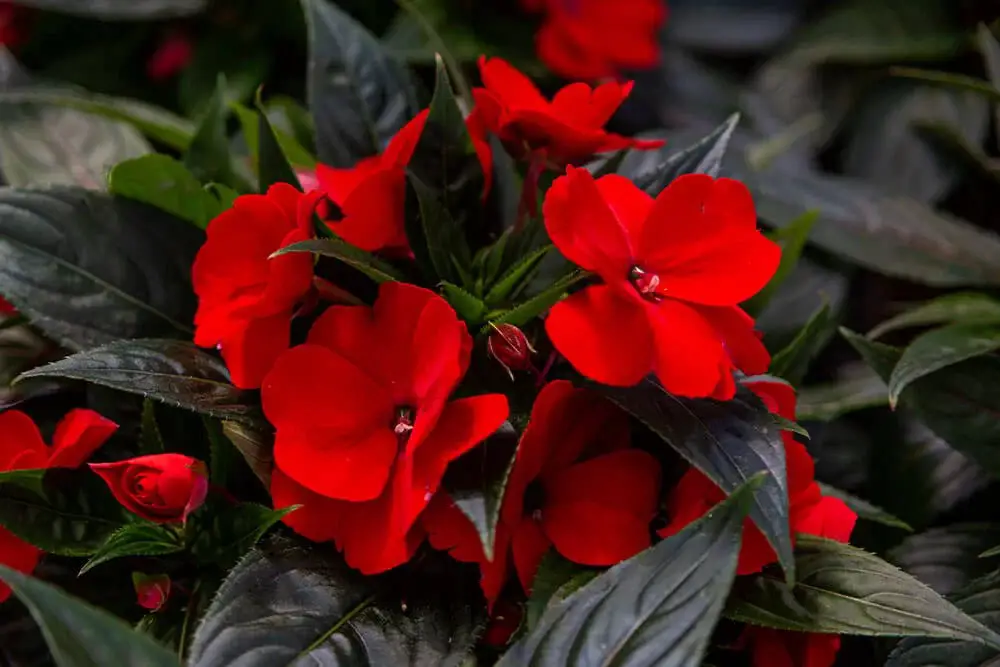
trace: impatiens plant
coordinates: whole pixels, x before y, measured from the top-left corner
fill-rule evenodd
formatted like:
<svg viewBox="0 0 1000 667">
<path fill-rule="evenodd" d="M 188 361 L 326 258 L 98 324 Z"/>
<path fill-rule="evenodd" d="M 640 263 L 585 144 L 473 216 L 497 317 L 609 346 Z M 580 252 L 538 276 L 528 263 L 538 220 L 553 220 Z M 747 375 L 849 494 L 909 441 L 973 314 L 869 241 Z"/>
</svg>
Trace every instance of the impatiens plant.
<svg viewBox="0 0 1000 667">
<path fill-rule="evenodd" d="M 309 48 L 304 108 L 290 98 L 277 103 L 265 78 L 243 95 L 220 77 L 190 119 L 143 102 L 30 81 L 0 94 L 0 107 L 40 105 L 123 138 L 106 165 L 61 173 L 72 182 L 28 178 L 29 168 L 0 193 L 0 601 L 0 633 L 15 619 L 23 648 L 2 637 L 13 664 L 206 667 L 293 665 L 566 665 L 824 667 L 840 664 L 987 664 L 1000 654 L 992 579 L 943 591 L 856 544 L 873 530 L 906 530 L 909 525 L 873 504 L 821 482 L 809 432 L 818 400 L 796 388 L 836 327 L 828 303 L 778 343 L 758 327 L 797 264 L 815 217 L 782 220 L 784 231 L 764 234 L 758 184 L 723 175 L 738 144 L 739 114 L 688 141 L 617 133 L 611 120 L 639 87 L 623 74 L 657 64 L 665 7 L 655 0 L 520 3 L 544 16 L 537 38 L 538 55 L 561 76 L 585 79 L 546 92 L 515 66 L 489 52 L 464 68 L 430 26 L 439 53 L 429 69 L 410 68 L 364 26 L 329 0 L 300 0 Z M 885 323 L 866 337 L 843 330 L 844 336 L 888 384 L 886 402 L 914 406 L 929 429 L 951 438 L 962 417 L 960 377 L 934 386 L 923 377 L 997 350 L 998 305 L 986 296 L 947 297 Z M 157 82 L 178 76 L 192 58 L 188 31 L 172 27 L 147 69 Z M 944 323 L 903 350 L 875 339 L 896 329 Z M 981 435 L 964 439 L 970 455 L 996 474 L 995 442 Z M 48 648 L 33 653 L 24 615 L 32 615 Z M 957 338 L 960 350 L 926 361 Z"/>
</svg>

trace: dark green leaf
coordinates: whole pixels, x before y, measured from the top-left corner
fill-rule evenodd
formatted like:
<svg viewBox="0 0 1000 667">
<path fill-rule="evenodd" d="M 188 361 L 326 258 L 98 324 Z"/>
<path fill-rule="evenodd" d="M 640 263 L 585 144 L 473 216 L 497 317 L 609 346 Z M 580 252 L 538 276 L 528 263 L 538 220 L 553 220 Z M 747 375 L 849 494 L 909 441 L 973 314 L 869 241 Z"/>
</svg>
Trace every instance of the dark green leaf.
<svg viewBox="0 0 1000 667">
<path fill-rule="evenodd" d="M 17 4 L 48 11 L 61 12 L 74 15 L 105 20 L 144 20 L 173 18 L 192 15 L 200 12 L 206 7 L 208 0 L 89 0 L 83 3 L 73 0 L 18 0 Z"/>
<path fill-rule="evenodd" d="M 53 470 L 46 475 L 42 493 L 31 491 L 14 483 L 0 483 L 0 524 L 13 534 L 47 552 L 67 556 L 87 556 L 96 552 L 109 536 L 126 524 L 126 515 L 105 484 L 88 470 Z"/>
<path fill-rule="evenodd" d="M 258 159 L 259 191 L 263 193 L 272 185 L 276 183 L 289 183 L 301 191 L 302 187 L 293 169 L 278 137 L 267 116 L 262 109 L 260 100 L 258 97 Z"/>
<path fill-rule="evenodd" d="M 1000 87 L 1000 44 L 989 28 L 985 24 L 980 24 L 977 29 L 977 42 L 982 55 L 987 75 L 990 82 L 995 89 Z M 994 104 L 993 111 L 995 120 L 1000 127 L 1000 106 Z"/>
<path fill-rule="evenodd" d="M 975 578 L 996 570 L 995 564 L 980 557 L 983 551 L 1000 541 L 1000 523 L 954 523 L 949 525 L 934 527 L 907 537 L 885 554 L 887 559 L 942 595 L 949 595 L 960 589 Z"/>
<path fill-rule="evenodd" d="M 109 191 L 113 194 L 146 203 L 168 212 L 177 217 L 191 222 L 201 229 L 205 229 L 210 221 L 224 210 L 223 204 L 212 194 L 204 189 L 202 185 L 181 162 L 163 154 L 153 154 L 117 163 L 108 175 Z"/>
<path fill-rule="evenodd" d="M 884 381 L 864 365 L 863 371 L 827 384 L 806 386 L 798 389 L 797 415 L 800 420 L 831 421 L 842 415 L 858 410 L 887 405 L 888 401 L 887 388 Z"/>
<path fill-rule="evenodd" d="M 520 259 L 502 276 L 490 286 L 484 298 L 487 304 L 492 307 L 496 307 L 513 294 L 519 291 L 520 287 L 529 281 L 541 263 L 553 248 L 553 245 L 547 245 Z M 487 285 L 493 280 L 487 275 Z"/>
<path fill-rule="evenodd" d="M 16 104 L 0 104 L 0 165 L 6 184 L 16 186 L 77 185 L 94 190 L 105 190 L 107 172 L 115 163 L 147 154 L 152 150 L 144 138 L 130 125 L 70 108 L 26 103 Z"/>
<path fill-rule="evenodd" d="M 525 616 L 526 627 L 530 631 L 534 630 L 549 606 L 560 602 L 573 592 L 598 575 L 598 571 L 586 568 L 564 558 L 554 549 L 549 549 L 540 563 L 532 581 L 531 594 L 526 605 Z"/>
<path fill-rule="evenodd" d="M 889 332 L 905 328 L 941 324 L 963 323 L 1000 324 L 1000 302 L 982 293 L 976 292 L 966 292 L 946 295 L 928 301 L 883 322 L 868 332 L 867 337 L 873 339 L 879 338 Z"/>
<path fill-rule="evenodd" d="M 788 497 L 784 446 L 780 432 L 767 409 L 751 391 L 741 386 L 732 401 L 722 402 L 705 399 L 684 399 L 673 396 L 650 379 L 630 388 L 594 387 L 650 428 L 692 465 L 700 470 L 727 493 L 731 493 L 757 474 L 768 473 L 756 494 L 749 515 L 775 550 L 789 580 L 794 580 L 794 564 L 788 514 Z"/>
<path fill-rule="evenodd" d="M 903 352 L 888 381 L 889 405 L 894 407 L 905 387 L 917 380 L 947 367 L 1000 349 L 1000 328 L 996 325 L 970 324 L 954 324 L 930 331 L 917 337 Z"/>
<path fill-rule="evenodd" d="M 399 586 L 379 592 L 374 579 L 361 577 L 332 553 L 318 548 L 296 546 L 286 541 L 274 540 L 253 550 L 230 572 L 196 631 L 189 656 L 188 667 L 227 667 L 236 663 L 248 667 L 300 664 L 371 667 L 459 667 L 475 640 L 475 629 L 481 618 L 475 585 L 460 585 L 453 579 L 445 583 L 425 575 L 409 584 L 422 584 L 426 591 L 405 592 Z M 398 596 L 405 595 L 405 608 Z"/>
<path fill-rule="evenodd" d="M 885 667 L 939 667 L 945 665 L 949 667 L 988 667 L 996 662 L 997 650 L 977 642 L 939 640 L 927 638 L 908 638 L 900 642 L 890 655 Z M 1000 571 L 978 579 L 950 597 L 952 603 L 971 617 L 996 631 L 1000 631 Z"/>
<path fill-rule="evenodd" d="M 153 667 L 179 667 L 176 656 L 147 636 L 134 630 L 115 616 L 69 595 L 57 588 L 32 577 L 0 565 L 0 578 L 10 586 L 16 596 L 25 604 L 40 627 L 58 667 L 107 667 L 111 665 Z"/>
<path fill-rule="evenodd" d="M 352 167 L 359 159 L 380 153 L 389 139 L 420 110 L 409 72 L 386 51 L 375 37 L 362 26 L 327 0 L 301 0 L 308 27 L 310 54 L 308 73 L 308 98 L 316 128 L 318 157 L 325 164 L 340 168 Z"/>
<path fill-rule="evenodd" d="M 251 156 L 255 163 L 259 160 L 260 146 L 258 135 L 258 128 L 261 114 L 238 102 L 230 103 L 230 108 L 234 111 L 241 124 L 243 135 L 249 149 Z M 271 121 L 271 127 L 284 154 L 291 165 L 309 168 L 315 168 L 316 160 L 302 144 L 294 137 L 281 130 Z M 267 115 L 270 122 L 271 115 Z"/>
<path fill-rule="evenodd" d="M 71 349 L 81 349 L 123 338 L 179 334 L 189 336 L 196 301 L 190 286 L 190 266 L 205 236 L 188 223 L 144 205 L 77 188 L 56 188 L 39 190 L 0 189 L 0 292 L 50 338 Z"/>
<path fill-rule="evenodd" d="M 38 495 L 44 495 L 43 482 L 47 469 L 17 469 L 0 472 L 0 484 L 11 484 L 33 492 Z"/>
<path fill-rule="evenodd" d="M 338 238 L 323 238 L 294 243 L 284 247 L 271 256 L 275 257 L 292 252 L 308 252 L 337 259 L 360 271 L 378 283 L 401 280 L 400 274 L 391 266 L 379 260 L 369 253 L 354 247 Z"/>
<path fill-rule="evenodd" d="M 535 629 L 507 652 L 497 667 L 630 664 L 635 666 L 688 667 L 700 664 L 734 578 L 744 520 L 757 479 L 745 485 L 701 519 L 670 538 L 607 571 L 565 599 L 548 607 Z"/>
<path fill-rule="evenodd" d="M 799 578 L 794 588 L 765 574 L 739 581 L 727 609 L 727 616 L 743 622 L 794 631 L 873 636 L 919 636 L 969 640 L 1000 647 L 1000 636 L 967 615 L 922 583 L 876 556 L 849 545 L 808 535 L 800 535 L 797 542 L 796 559 Z"/>
<path fill-rule="evenodd" d="M 648 171 L 633 174 L 625 173 L 639 187 L 655 197 L 672 181 L 680 175 L 694 173 L 705 173 L 714 177 L 718 175 L 731 138 L 741 117 L 737 113 L 732 115 L 723 123 L 709 134 L 681 151 L 667 151 L 665 159 Z"/>
<path fill-rule="evenodd" d="M 202 419 L 209 444 L 209 471 L 211 483 L 223 488 L 228 488 L 231 474 L 240 456 L 239 452 L 225 435 L 221 421 L 203 414 Z"/>
<path fill-rule="evenodd" d="M 222 421 L 222 432 L 240 453 L 252 471 L 261 481 L 266 488 L 270 488 L 270 479 L 273 466 L 273 438 L 264 432 L 236 421 Z"/>
<path fill-rule="evenodd" d="M 745 309 L 751 313 L 760 313 L 767 305 L 792 273 L 798 262 L 813 226 L 818 217 L 818 212 L 814 210 L 803 213 L 783 228 L 773 231 L 769 236 L 781 246 L 781 259 L 777 270 L 766 286 L 744 305 Z"/>
<path fill-rule="evenodd" d="M 80 576 L 98 565 L 114 559 L 129 556 L 156 556 L 179 552 L 184 548 L 176 532 L 164 526 L 152 523 L 143 522 L 126 525 L 109 536 L 107 540 L 94 554 L 80 571 Z"/>
<path fill-rule="evenodd" d="M 241 503 L 227 508 L 209 507 L 209 512 L 201 512 L 192 519 L 192 529 L 195 535 L 191 548 L 193 555 L 202 563 L 209 562 L 216 563 L 226 568 L 230 567 L 257 543 L 266 532 L 286 515 L 298 508 L 296 506 L 275 510 L 252 503 Z"/>
<path fill-rule="evenodd" d="M 477 297 L 458 286 L 443 281 L 440 286 L 444 297 L 454 309 L 458 316 L 472 327 L 476 326 L 482 323 L 487 312 L 486 305 Z"/>
<path fill-rule="evenodd" d="M 913 528 L 905 522 L 882 509 L 865 500 L 841 490 L 820 482 L 819 486 L 824 496 L 828 496 L 840 499 L 861 518 L 873 522 L 890 527 L 899 528 L 908 532 L 913 532 Z"/>
<path fill-rule="evenodd" d="M 184 163 L 199 181 L 204 182 L 216 181 L 239 190 L 245 190 L 245 184 L 236 176 L 230 156 L 230 150 L 226 127 L 228 108 L 225 104 L 225 78 L 220 74 L 215 93 L 203 113 L 184 157 Z"/>
<path fill-rule="evenodd" d="M 877 87 L 866 97 L 856 113 L 855 127 L 846 149 L 844 167 L 846 173 L 867 179 L 891 192 L 903 194 L 924 202 L 936 202 L 946 195 L 963 175 L 950 160 L 923 140 L 917 130 L 917 123 L 941 123 L 956 129 L 964 141 L 972 145 L 981 145 L 988 129 L 989 119 L 989 105 L 981 97 L 966 91 L 950 91 L 938 87 L 898 79 L 889 81 Z"/>
<path fill-rule="evenodd" d="M 144 455 L 160 454 L 166 452 L 163 440 L 156 417 L 156 402 L 149 398 L 144 398 L 143 405 L 140 428 L 140 452 Z"/>
<path fill-rule="evenodd" d="M 230 383 L 228 373 L 222 361 L 188 342 L 148 339 L 144 340 L 121 341 L 73 355 L 47 365 L 35 368 L 21 375 L 21 379 L 35 377 L 58 377 L 84 381 L 143 396 L 180 408 L 220 418 L 243 422 L 252 425 L 260 422 L 259 410 L 247 392 L 238 389 Z"/>
<path fill-rule="evenodd" d="M 806 374 L 812 361 L 825 347 L 836 330 L 837 322 L 827 303 L 823 303 L 792 341 L 783 349 L 774 355 L 769 369 L 770 373 L 786 380 L 796 386 Z"/>
<path fill-rule="evenodd" d="M 429 280 L 449 280 L 453 282 L 464 282 L 456 267 L 456 263 L 465 271 L 471 264 L 467 243 L 462 229 L 450 212 L 440 191 L 436 191 L 417 177 L 414 173 L 408 173 L 408 183 L 416 199 L 417 209 L 407 213 L 407 235 L 418 265 Z"/>
<path fill-rule="evenodd" d="M 1000 102 L 1000 90 L 989 82 L 965 75 L 906 67 L 894 67 L 890 69 L 890 73 L 896 76 L 914 79 L 924 82 L 975 93 L 994 103 Z"/>
<path fill-rule="evenodd" d="M 561 299 L 572 285 L 590 276 L 587 272 L 578 270 L 558 280 L 546 289 L 515 307 L 500 314 L 491 320 L 495 324 L 507 323 L 517 326 L 523 326 L 546 311 Z"/>
<path fill-rule="evenodd" d="M 194 134 L 194 128 L 188 120 L 164 109 L 138 100 L 101 95 L 82 90 L 63 88 L 34 87 L 0 92 L 0 106 L 27 104 L 74 109 L 111 119 L 123 121 L 130 124 L 149 137 L 175 150 L 184 150 L 189 145 Z"/>
</svg>

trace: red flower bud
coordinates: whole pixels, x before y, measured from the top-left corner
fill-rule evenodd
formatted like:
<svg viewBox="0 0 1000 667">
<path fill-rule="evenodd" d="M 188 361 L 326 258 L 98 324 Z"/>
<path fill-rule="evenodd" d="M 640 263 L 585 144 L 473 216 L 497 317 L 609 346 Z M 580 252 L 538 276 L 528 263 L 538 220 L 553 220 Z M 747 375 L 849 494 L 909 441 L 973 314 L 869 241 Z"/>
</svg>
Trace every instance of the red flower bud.
<svg viewBox="0 0 1000 667">
<path fill-rule="evenodd" d="M 513 380 L 513 371 L 523 371 L 533 369 L 531 357 L 536 351 L 530 344 L 522 331 L 516 326 L 509 324 L 501 324 L 499 325 L 492 325 L 494 329 L 487 342 L 487 351 L 492 356 L 504 367 Z"/>
<path fill-rule="evenodd" d="M 208 482 L 204 463 L 191 457 L 169 453 L 139 457 L 114 463 L 90 464 L 91 469 L 102 477 L 118 501 L 131 512 L 143 518 L 159 523 L 182 522 L 203 503 L 207 494 Z"/>
<path fill-rule="evenodd" d="M 5 300 L 0 296 L 0 315 L 5 316 L 12 316 L 17 314 L 16 308 L 11 304 Z"/>
<path fill-rule="evenodd" d="M 189 36 L 181 32 L 175 32 L 168 35 L 161 41 L 156 50 L 147 62 L 147 76 L 154 81 L 160 81 L 171 78 L 187 67 L 193 59 L 194 53 L 194 46 Z"/>
<path fill-rule="evenodd" d="M 482 637 L 482 644 L 496 648 L 503 648 L 509 643 L 511 638 L 520 628 L 523 618 L 523 611 L 522 606 L 508 600 L 502 600 L 495 606 Z"/>
<path fill-rule="evenodd" d="M 166 602 L 169 596 L 171 588 L 171 581 L 168 575 L 149 575 L 135 571 L 132 576 L 138 604 L 149 611 L 155 612 L 160 610 Z"/>
</svg>

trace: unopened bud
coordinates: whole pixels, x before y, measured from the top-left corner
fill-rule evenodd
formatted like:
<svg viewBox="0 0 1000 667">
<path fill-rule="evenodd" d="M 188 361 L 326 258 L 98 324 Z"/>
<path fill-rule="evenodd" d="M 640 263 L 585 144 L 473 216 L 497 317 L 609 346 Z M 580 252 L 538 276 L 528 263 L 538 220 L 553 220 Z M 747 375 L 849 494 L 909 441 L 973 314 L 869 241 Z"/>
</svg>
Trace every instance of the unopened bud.
<svg viewBox="0 0 1000 667">
<path fill-rule="evenodd" d="M 168 575 L 150 575 L 134 572 L 132 576 L 138 604 L 151 612 L 159 611 L 167 601 L 170 593 L 171 581 Z"/>
<path fill-rule="evenodd" d="M 494 329 L 487 342 L 487 352 L 506 369 L 513 379 L 513 371 L 525 371 L 534 368 L 530 356 L 536 352 L 522 331 L 516 326 L 509 324 L 492 325 Z"/>
</svg>

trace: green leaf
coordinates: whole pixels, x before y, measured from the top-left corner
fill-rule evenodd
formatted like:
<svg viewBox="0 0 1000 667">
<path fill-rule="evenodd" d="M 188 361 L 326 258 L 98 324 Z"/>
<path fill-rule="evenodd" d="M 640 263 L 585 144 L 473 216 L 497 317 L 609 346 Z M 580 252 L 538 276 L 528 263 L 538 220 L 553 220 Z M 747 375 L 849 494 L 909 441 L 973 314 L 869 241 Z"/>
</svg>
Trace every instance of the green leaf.
<svg viewBox="0 0 1000 667">
<path fill-rule="evenodd" d="M 475 643 L 477 626 L 483 618 L 481 598 L 473 581 L 456 581 L 453 571 L 445 582 L 429 572 L 381 587 L 375 578 L 365 578 L 346 566 L 336 554 L 319 548 L 275 539 L 252 550 L 228 575 L 194 634 L 187 667 L 227 667 L 234 664 L 250 667 L 299 664 L 352 665 L 375 667 L 459 665 Z"/>
<path fill-rule="evenodd" d="M 655 197 L 680 175 L 694 173 L 704 173 L 714 177 L 718 175 L 732 136 L 740 120 L 740 113 L 735 113 L 713 131 L 695 143 L 680 151 L 667 151 L 667 157 L 647 171 L 635 174 L 625 174 L 640 188 Z"/>
<path fill-rule="evenodd" d="M 271 119 L 271 115 L 261 114 L 238 102 L 234 102 L 229 105 L 240 121 L 244 138 L 250 151 L 251 157 L 255 163 L 259 160 L 260 146 L 258 135 L 258 127 L 261 120 L 260 115 L 266 115 L 270 123 L 271 128 L 282 151 L 291 165 L 314 169 L 317 160 L 295 137 L 278 128 Z"/>
<path fill-rule="evenodd" d="M 121 341 L 73 355 L 52 363 L 32 369 L 22 374 L 18 380 L 36 377 L 61 377 L 88 382 L 139 395 L 187 410 L 253 425 L 261 421 L 258 407 L 249 394 L 233 386 L 222 361 L 188 342 L 148 339 L 144 340 Z"/>
<path fill-rule="evenodd" d="M 774 549 L 789 581 L 794 580 L 794 564 L 788 514 L 789 510 L 785 455 L 781 433 L 768 410 L 748 388 L 740 386 L 735 397 L 727 403 L 706 399 L 684 399 L 671 395 L 650 379 L 634 387 L 620 388 L 591 385 L 648 427 L 693 466 L 700 470 L 725 492 L 732 493 L 757 474 L 768 473 L 755 496 L 749 515 Z"/>
<path fill-rule="evenodd" d="M 225 104 L 225 78 L 220 74 L 215 93 L 207 105 L 184 157 L 184 164 L 200 182 L 219 182 L 244 192 L 247 186 L 236 176 L 230 156 L 229 141 L 226 130 L 226 123 L 228 115 L 228 108 Z"/>
<path fill-rule="evenodd" d="M 1000 324 L 1000 302 L 984 294 L 977 292 L 964 292 L 942 296 L 928 301 L 883 322 L 868 332 L 867 338 L 876 339 L 892 331 L 906 328 L 940 324 L 955 324 L 959 323 L 974 324 Z"/>
<path fill-rule="evenodd" d="M 727 616 L 738 621 L 791 631 L 872 636 L 919 636 L 974 641 L 1000 648 L 1000 636 L 967 615 L 922 583 L 876 556 L 849 545 L 808 535 L 799 535 L 797 543 L 797 567 L 799 578 L 794 588 L 775 578 L 761 575 L 738 582 L 727 608 Z"/>
<path fill-rule="evenodd" d="M 232 566 L 261 539 L 266 532 L 284 517 L 300 506 L 294 506 L 276 510 L 253 503 L 242 503 L 225 508 L 209 507 L 210 512 L 202 512 L 192 518 L 192 529 L 195 535 L 191 547 L 192 553 L 201 563 L 212 562 L 227 568 Z"/>
<path fill-rule="evenodd" d="M 810 210 L 800 215 L 786 226 L 780 229 L 772 231 L 768 236 L 781 246 L 781 259 L 778 267 L 774 275 L 765 287 L 747 302 L 743 307 L 752 314 L 760 314 L 792 273 L 800 258 L 810 233 L 819 215 L 818 211 Z"/>
<path fill-rule="evenodd" d="M 488 275 L 486 282 L 490 287 L 484 298 L 488 306 L 496 307 L 502 303 L 529 281 L 545 258 L 555 247 L 549 244 L 521 258 L 503 275 L 496 282 L 491 284 L 492 278 Z"/>
<path fill-rule="evenodd" d="M 309 38 L 309 63 L 307 77 L 307 94 L 316 129 L 317 152 L 321 162 L 339 168 L 352 167 L 359 159 L 380 153 L 393 135 L 418 112 L 420 108 L 410 73 L 387 52 L 375 37 L 357 22 L 328 0 L 302 0 Z"/>
<path fill-rule="evenodd" d="M 38 495 L 44 495 L 43 480 L 48 469 L 42 469 L 17 469 L 0 472 L 0 484 L 11 484 L 33 492 Z"/>
<path fill-rule="evenodd" d="M 856 496 L 821 482 L 818 482 L 819 486 L 824 496 L 837 498 L 842 501 L 861 518 L 885 526 L 902 529 L 908 532 L 913 532 L 913 528 L 907 523 L 869 502 Z"/>
<path fill-rule="evenodd" d="M 1000 90 L 989 82 L 965 75 L 906 67 L 892 67 L 889 72 L 895 76 L 919 80 L 923 82 L 975 93 L 994 103 L 1000 103 Z"/>
<path fill-rule="evenodd" d="M 548 607 L 535 629 L 511 648 L 498 663 L 498 667 L 628 664 L 637 666 L 670 665 L 686 666 L 700 664 L 734 579 L 741 540 L 742 525 L 758 478 L 743 486 L 698 521 L 666 540 L 605 572 L 562 601 Z"/>
<path fill-rule="evenodd" d="M 979 642 L 943 640 L 919 637 L 905 639 L 895 646 L 884 667 L 933 667 L 943 665 L 950 667 L 986 667 L 995 661 L 998 651 Z M 976 620 L 996 631 L 1000 631 L 1000 571 L 978 579 L 950 597 L 955 606 Z"/>
<path fill-rule="evenodd" d="M 591 275 L 587 272 L 577 270 L 558 280 L 546 289 L 513 308 L 503 312 L 490 320 L 495 324 L 507 323 L 516 326 L 523 326 L 549 309 L 564 296 L 569 287 Z"/>
<path fill-rule="evenodd" d="M 462 320 L 466 321 L 473 328 L 482 323 L 487 313 L 487 307 L 480 299 L 460 287 L 447 282 L 442 282 L 440 286 L 444 297 Z"/>
<path fill-rule="evenodd" d="M 80 189 L 65 187 L 35 190 L 0 189 L 0 292 L 43 333 L 65 347 L 77 350 L 125 338 L 178 335 L 189 336 L 196 304 L 190 281 L 190 265 L 205 236 L 188 223 L 143 204 Z"/>
<path fill-rule="evenodd" d="M 437 192 L 412 173 L 408 173 L 408 183 L 416 199 L 418 211 L 407 212 L 406 228 L 409 241 L 419 267 L 428 280 L 449 280 L 453 282 L 463 282 L 454 264 L 458 263 L 463 269 L 471 265 L 468 246 L 462 229 L 450 213 L 441 193 Z"/>
<path fill-rule="evenodd" d="M 178 667 L 179 663 L 175 655 L 144 634 L 135 631 L 120 619 L 107 612 L 71 596 L 53 586 L 0 564 L 0 577 L 26 606 L 42 631 L 56 664 L 60 667 L 107 667 L 111 665 L 153 667 Z"/>
<path fill-rule="evenodd" d="M 211 483 L 221 488 L 227 488 L 235 465 L 239 457 L 239 452 L 225 436 L 221 422 L 203 414 L 202 418 L 209 444 L 209 470 Z"/>
<path fill-rule="evenodd" d="M 259 154 L 258 159 L 259 191 L 263 193 L 272 185 L 276 183 L 289 183 L 301 191 L 302 187 L 293 169 L 277 135 L 261 105 L 261 101 L 258 96 L 257 104 L 258 110 L 258 140 Z"/>
<path fill-rule="evenodd" d="M 265 488 L 270 488 L 270 480 L 273 467 L 273 437 L 261 430 L 253 428 L 239 422 L 226 420 L 222 422 L 222 432 L 240 453 L 252 471 L 261 481 Z"/>
<path fill-rule="evenodd" d="M 324 238 L 297 242 L 284 247 L 273 254 L 271 258 L 294 252 L 308 252 L 335 258 L 360 271 L 377 283 L 402 280 L 402 278 L 395 268 L 370 254 L 351 245 L 338 238 Z"/>
<path fill-rule="evenodd" d="M 918 130 L 919 123 L 939 123 L 954 128 L 964 142 L 977 146 L 982 144 L 989 126 L 989 105 L 979 96 L 967 91 L 949 90 L 908 80 L 898 79 L 887 81 L 876 87 L 863 99 L 854 115 L 855 125 L 845 150 L 844 169 L 846 173 L 864 178 L 892 192 L 897 192 L 925 202 L 936 202 L 949 193 L 963 175 L 948 157 L 923 140 Z"/>
<path fill-rule="evenodd" d="M 970 324 L 954 324 L 930 331 L 917 337 L 903 352 L 888 381 L 888 391 L 890 407 L 895 406 L 904 388 L 916 380 L 953 365 L 1000 349 L 1000 328 L 996 325 Z"/>
<path fill-rule="evenodd" d="M 982 551 L 1000 540 L 1000 523 L 963 522 L 934 527 L 907 537 L 887 552 L 887 559 L 940 594 L 947 596 L 962 588 L 973 579 L 996 570 L 995 564 L 981 558 Z"/>
<path fill-rule="evenodd" d="M 824 302 L 789 344 L 773 356 L 769 370 L 770 374 L 783 378 L 793 385 L 797 385 L 806 374 L 812 361 L 826 346 L 836 330 L 837 324 L 836 317 L 832 314 L 828 303 Z"/>
<path fill-rule="evenodd" d="M 181 162 L 163 154 L 152 154 L 118 163 L 113 167 L 108 177 L 109 190 L 113 194 L 149 204 L 205 229 L 210 221 L 226 209 L 217 197 L 208 191 Z"/>
<path fill-rule="evenodd" d="M 982 55 L 988 79 L 994 88 L 1000 87 L 1000 44 L 989 28 L 981 22 L 977 28 L 977 43 Z M 1000 125 L 1000 106 L 994 104 L 993 111 L 995 121 Z"/>
<path fill-rule="evenodd" d="M 798 390 L 797 417 L 804 421 L 831 421 L 845 414 L 867 408 L 884 406 L 888 404 L 887 388 L 884 381 L 865 366 L 864 372 L 829 383 L 802 387 Z"/>
<path fill-rule="evenodd" d="M 532 582 L 531 593 L 526 606 L 525 621 L 527 629 L 533 631 L 550 605 L 559 603 L 571 594 L 601 573 L 567 560 L 554 549 L 550 548 L 541 561 Z"/>
<path fill-rule="evenodd" d="M 149 398 L 144 398 L 140 426 L 140 453 L 144 455 L 160 454 L 166 451 L 161 433 L 156 418 L 155 401 Z"/>
<path fill-rule="evenodd" d="M 169 528 L 154 523 L 144 522 L 126 525 L 110 535 L 105 542 L 82 568 L 79 573 L 81 576 L 96 566 L 114 559 L 129 556 L 159 556 L 178 552 L 184 549 L 177 533 Z"/>
<path fill-rule="evenodd" d="M 42 494 L 13 483 L 0 483 L 0 524 L 15 535 L 46 552 L 66 556 L 87 556 L 96 552 L 108 537 L 126 524 L 127 518 L 124 511 L 103 482 L 88 470 L 70 470 L 54 469 L 45 475 Z"/>
<path fill-rule="evenodd" d="M 207 5 L 207 0 L 93 0 L 83 3 L 72 0 L 18 0 L 18 4 L 43 10 L 65 13 L 82 17 L 106 20 L 144 20 L 174 18 L 193 15 L 203 11 Z"/>
<path fill-rule="evenodd" d="M 131 125 L 74 109 L 30 103 L 0 104 L 0 164 L 6 184 L 13 186 L 77 185 L 94 190 L 104 190 L 107 171 L 118 162 L 150 153 L 152 149 L 143 137 Z"/>
<path fill-rule="evenodd" d="M 194 134 L 194 127 L 188 120 L 169 111 L 138 100 L 102 95 L 83 90 L 61 87 L 33 87 L 0 92 L 0 106 L 27 104 L 73 109 L 128 123 L 150 138 L 176 150 L 186 150 Z"/>
</svg>

